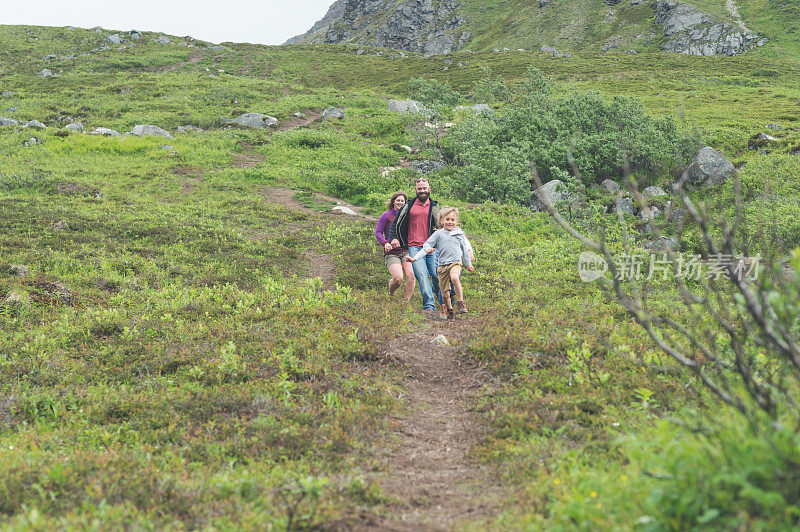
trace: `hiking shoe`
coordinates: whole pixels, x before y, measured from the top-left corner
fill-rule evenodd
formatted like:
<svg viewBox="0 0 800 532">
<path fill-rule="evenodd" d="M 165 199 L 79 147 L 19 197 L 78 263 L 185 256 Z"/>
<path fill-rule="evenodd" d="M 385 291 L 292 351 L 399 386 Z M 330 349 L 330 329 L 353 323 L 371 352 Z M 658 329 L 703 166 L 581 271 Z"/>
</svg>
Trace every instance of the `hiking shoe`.
<svg viewBox="0 0 800 532">
<path fill-rule="evenodd" d="M 458 312 L 461 313 L 467 313 L 468 311 L 464 301 L 457 301 L 456 304 L 457 304 Z"/>
<path fill-rule="evenodd" d="M 449 320 L 451 320 L 455 319 L 455 313 L 453 309 L 448 309 L 446 318 Z"/>
<path fill-rule="evenodd" d="M 424 309 L 423 312 L 424 317 L 428 319 L 433 319 L 437 314 L 435 310 L 433 309 Z"/>
</svg>

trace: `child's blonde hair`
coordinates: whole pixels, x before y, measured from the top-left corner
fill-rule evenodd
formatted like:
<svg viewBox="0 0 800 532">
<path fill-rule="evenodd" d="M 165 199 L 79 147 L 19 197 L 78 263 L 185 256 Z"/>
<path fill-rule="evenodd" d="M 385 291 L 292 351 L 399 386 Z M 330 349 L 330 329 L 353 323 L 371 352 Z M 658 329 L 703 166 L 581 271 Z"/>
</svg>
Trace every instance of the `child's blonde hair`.
<svg viewBox="0 0 800 532">
<path fill-rule="evenodd" d="M 455 213 L 457 220 L 459 217 L 459 212 L 457 208 L 453 207 L 445 207 L 441 209 L 439 216 L 439 221 L 441 224 L 443 220 L 448 214 Z"/>
</svg>

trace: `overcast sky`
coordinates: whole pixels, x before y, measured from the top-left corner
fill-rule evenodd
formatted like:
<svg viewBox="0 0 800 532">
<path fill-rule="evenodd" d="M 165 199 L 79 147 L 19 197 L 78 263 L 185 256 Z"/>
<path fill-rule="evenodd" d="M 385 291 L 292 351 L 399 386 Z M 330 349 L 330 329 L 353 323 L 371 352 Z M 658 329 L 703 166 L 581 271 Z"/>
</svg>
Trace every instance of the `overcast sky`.
<svg viewBox="0 0 800 532">
<path fill-rule="evenodd" d="M 216 43 L 228 41 L 268 44 L 281 44 L 291 37 L 305 32 L 326 13 L 333 0 L 182 0 L 25 0 L 13 2 L 13 7 L 4 8 L 0 23 L 51 26 L 75 26 L 89 28 L 101 25 L 104 29 L 153 31 L 179 36 L 189 35 L 196 38 Z"/>
</svg>

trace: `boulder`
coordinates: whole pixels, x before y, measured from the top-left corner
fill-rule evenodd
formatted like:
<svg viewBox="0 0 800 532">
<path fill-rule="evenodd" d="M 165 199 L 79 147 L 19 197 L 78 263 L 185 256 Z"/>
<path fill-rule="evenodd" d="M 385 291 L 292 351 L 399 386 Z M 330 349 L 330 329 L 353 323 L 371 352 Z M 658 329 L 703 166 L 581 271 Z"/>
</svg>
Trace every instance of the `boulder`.
<svg viewBox="0 0 800 532">
<path fill-rule="evenodd" d="M 73 122 L 64 127 L 66 128 L 65 129 L 71 132 L 75 132 L 82 133 L 84 130 L 83 124 L 80 122 Z"/>
<path fill-rule="evenodd" d="M 736 171 L 734 167 L 722 152 L 718 151 L 711 147 L 704 147 L 699 152 L 692 160 L 685 170 L 688 175 L 687 179 L 690 187 L 705 187 L 718 186 L 725 182 Z"/>
<path fill-rule="evenodd" d="M 8 97 L 9 96 L 13 96 L 13 91 L 7 90 L 0 92 L 0 96 Z"/>
<path fill-rule="evenodd" d="M 32 120 L 27 122 L 21 127 L 26 128 L 27 128 L 31 127 L 39 129 L 46 129 L 46 127 L 44 124 L 37 120 Z"/>
<path fill-rule="evenodd" d="M 344 111 L 338 108 L 334 107 L 328 107 L 322 114 L 322 120 L 339 119 L 344 119 L 345 115 Z"/>
<path fill-rule="evenodd" d="M 653 251 L 664 251 L 673 250 L 678 248 L 678 241 L 672 237 L 662 236 L 650 241 L 649 241 L 644 244 L 644 248 Z"/>
<path fill-rule="evenodd" d="M 53 72 L 51 70 L 47 69 L 42 69 L 38 74 L 38 76 L 43 77 L 50 77 L 54 76 Z"/>
<path fill-rule="evenodd" d="M 103 127 L 99 127 L 90 132 L 91 135 L 97 135 L 115 137 L 119 137 L 120 133 L 115 130 Z"/>
<path fill-rule="evenodd" d="M 344 214 L 354 216 L 358 216 L 358 214 L 351 209 L 345 206 L 337 205 L 332 208 L 332 212 L 340 214 Z"/>
<path fill-rule="evenodd" d="M 412 168 L 417 172 L 423 175 L 425 175 L 441 171 L 442 169 L 447 168 L 445 164 L 439 161 L 433 160 L 416 160 L 411 163 Z"/>
<path fill-rule="evenodd" d="M 157 126 L 153 125 L 137 125 L 132 128 L 130 134 L 141 137 L 148 136 L 155 136 L 160 137 L 173 138 L 171 134 L 167 131 Z"/>
<path fill-rule="evenodd" d="M 600 187 L 604 189 L 610 193 L 614 194 L 621 191 L 621 186 L 613 180 L 609 179 L 605 179 L 600 183 Z"/>
<path fill-rule="evenodd" d="M 469 112 L 478 115 L 482 115 L 493 116 L 495 113 L 491 107 L 486 104 L 476 104 L 472 106 L 457 106 L 453 108 L 453 112 L 457 113 L 460 112 Z"/>
<path fill-rule="evenodd" d="M 107 35 L 106 39 L 109 43 L 117 45 L 122 43 L 122 39 L 120 35 L 118 34 Z"/>
<path fill-rule="evenodd" d="M 16 120 L 7 118 L 0 117 L 0 126 L 8 126 L 17 125 L 20 123 Z"/>
<path fill-rule="evenodd" d="M 661 209 L 656 206 L 650 206 L 650 212 L 653 219 L 659 217 L 662 213 Z M 646 212 L 643 208 L 639 213 L 639 218 L 642 220 L 647 220 Z"/>
<path fill-rule="evenodd" d="M 171 43 L 171 39 L 168 37 L 163 35 L 158 37 L 155 39 L 155 43 L 165 45 Z"/>
<path fill-rule="evenodd" d="M 423 112 L 427 112 L 425 108 L 420 102 L 413 100 L 398 100 L 390 99 L 387 105 L 387 110 L 390 112 L 394 112 L 402 114 Z"/>
<path fill-rule="evenodd" d="M 259 113 L 245 113 L 228 122 L 230 123 L 234 123 L 241 126 L 264 129 L 275 126 L 278 122 L 276 118 Z"/>
<path fill-rule="evenodd" d="M 770 129 L 777 132 L 777 131 L 781 131 L 783 128 L 780 124 L 776 123 L 771 123 L 766 125 L 766 128 Z"/>
<path fill-rule="evenodd" d="M 28 147 L 33 146 L 38 144 L 41 142 L 38 138 L 34 137 L 32 137 L 26 141 L 23 142 L 23 146 Z"/>
<path fill-rule="evenodd" d="M 771 143 L 778 142 L 779 139 L 766 134 L 762 132 L 760 132 L 753 135 L 748 141 L 748 147 L 752 150 L 756 150 L 767 146 Z"/>
<path fill-rule="evenodd" d="M 656 197 L 667 196 L 667 194 L 661 187 L 655 186 L 651 186 L 644 189 L 641 195 L 646 198 Z"/>
<path fill-rule="evenodd" d="M 17 290 L 11 290 L 7 295 L 4 301 L 3 305 L 13 311 L 18 311 L 24 309 L 30 308 L 31 303 L 27 293 Z"/>
<path fill-rule="evenodd" d="M 562 181 L 554 179 L 542 185 L 542 187 L 532 192 L 529 201 L 529 206 L 534 211 L 546 211 L 547 209 L 543 200 L 546 199 L 551 205 L 555 207 L 560 203 L 571 201 L 571 199 L 566 187 Z"/>
<path fill-rule="evenodd" d="M 632 198 L 628 197 L 620 198 L 616 203 L 612 211 L 616 213 L 620 212 L 624 214 L 633 216 L 635 212 L 634 204 Z"/>
<path fill-rule="evenodd" d="M 184 125 L 176 127 L 176 133 L 183 133 L 191 131 L 199 131 L 197 132 L 203 131 L 202 129 L 197 126 L 193 125 Z"/>
</svg>

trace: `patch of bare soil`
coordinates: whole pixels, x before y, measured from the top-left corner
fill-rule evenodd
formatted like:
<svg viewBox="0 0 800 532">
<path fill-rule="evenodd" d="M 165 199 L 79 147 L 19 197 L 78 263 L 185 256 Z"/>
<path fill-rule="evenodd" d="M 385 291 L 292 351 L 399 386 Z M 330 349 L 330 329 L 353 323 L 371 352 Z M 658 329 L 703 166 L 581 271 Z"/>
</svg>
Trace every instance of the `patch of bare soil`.
<svg viewBox="0 0 800 532">
<path fill-rule="evenodd" d="M 201 50 L 196 50 L 191 52 L 187 61 L 166 65 L 143 69 L 148 72 L 160 72 L 176 70 L 181 67 L 199 63 L 205 56 L 205 52 Z"/>
<path fill-rule="evenodd" d="M 259 163 L 265 161 L 266 157 L 260 154 L 250 151 L 243 153 L 232 153 L 233 157 L 233 161 L 231 162 L 231 166 L 237 168 L 252 168 Z"/>
<path fill-rule="evenodd" d="M 307 127 L 322 120 L 322 111 L 316 110 L 306 110 L 303 118 L 292 117 L 291 119 L 277 123 L 279 124 L 273 129 L 276 131 L 282 131 L 299 128 Z"/>
<path fill-rule="evenodd" d="M 198 183 L 203 181 L 205 173 L 205 169 L 194 166 L 183 165 L 174 167 L 171 170 L 173 174 L 182 178 L 181 187 L 182 193 L 187 194 L 193 192 L 197 184 Z"/>
<path fill-rule="evenodd" d="M 451 322 L 437 322 L 397 338 L 388 345 L 386 358 L 403 364 L 407 372 L 405 387 L 406 415 L 396 420 L 392 434 L 395 444 L 383 448 L 378 458 L 383 470 L 377 479 L 389 499 L 399 501 L 389 506 L 387 515 L 375 516 L 352 526 L 355 530 L 449 530 L 462 521 L 474 521 L 491 517 L 495 510 L 492 502 L 499 499 L 500 483 L 492 469 L 478 464 L 469 455 L 484 433 L 485 429 L 473 407 L 491 378 L 476 361 L 457 356 L 479 325 L 477 319 L 458 319 Z M 452 345 L 438 346 L 430 342 L 437 334 L 444 334 Z"/>
</svg>

